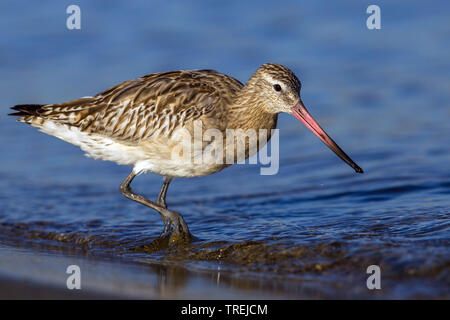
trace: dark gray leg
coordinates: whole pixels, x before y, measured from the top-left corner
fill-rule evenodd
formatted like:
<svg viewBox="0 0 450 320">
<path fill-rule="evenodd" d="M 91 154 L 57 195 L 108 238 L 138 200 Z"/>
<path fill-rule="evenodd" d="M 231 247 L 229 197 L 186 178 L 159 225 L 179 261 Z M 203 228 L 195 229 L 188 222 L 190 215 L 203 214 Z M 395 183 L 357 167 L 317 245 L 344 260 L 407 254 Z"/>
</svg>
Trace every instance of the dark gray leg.
<svg viewBox="0 0 450 320">
<path fill-rule="evenodd" d="M 163 208 L 167 209 L 166 199 L 166 195 L 168 188 L 169 185 L 172 179 L 173 178 L 165 176 L 164 179 L 163 184 L 157 199 L 156 204 Z M 161 235 L 163 235 L 167 233 L 170 229 L 171 225 L 164 216 L 161 216 L 163 220 L 165 226 L 163 230 Z"/>
<path fill-rule="evenodd" d="M 165 230 L 168 229 L 167 226 L 173 225 L 175 234 L 183 234 L 190 235 L 189 229 L 182 216 L 178 213 L 174 211 L 169 210 L 165 207 L 160 206 L 160 205 L 145 198 L 144 197 L 133 192 L 130 185 L 136 175 L 132 171 L 120 185 L 120 192 L 126 197 L 132 200 L 142 204 L 153 209 L 158 212 L 166 225 Z M 168 184 L 170 183 L 170 178 L 165 178 L 163 186 L 160 193 L 161 198 L 164 199 L 162 203 L 165 205 L 165 195 L 167 191 Z M 167 183 L 165 182 L 168 179 Z"/>
<path fill-rule="evenodd" d="M 170 183 L 172 179 L 171 177 L 164 176 L 164 181 L 161 189 L 156 203 L 161 207 L 166 208 L 167 210 L 166 198 L 166 194 Z"/>
</svg>

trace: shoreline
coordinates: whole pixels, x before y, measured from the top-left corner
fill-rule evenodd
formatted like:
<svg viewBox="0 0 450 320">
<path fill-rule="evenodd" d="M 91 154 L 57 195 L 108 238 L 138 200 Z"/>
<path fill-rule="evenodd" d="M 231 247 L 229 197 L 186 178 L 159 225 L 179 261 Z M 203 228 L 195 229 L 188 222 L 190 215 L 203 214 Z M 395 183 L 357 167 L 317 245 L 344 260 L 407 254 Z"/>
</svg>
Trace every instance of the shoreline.
<svg viewBox="0 0 450 320">
<path fill-rule="evenodd" d="M 206 272 L 194 272 L 181 267 L 152 263 L 133 264 L 117 260 L 109 261 L 105 259 L 60 253 L 48 252 L 33 249 L 7 246 L 0 243 L 0 299 L 149 299 L 264 299 L 291 299 L 300 298 L 279 290 L 261 290 L 265 286 L 245 279 L 231 278 Z M 66 273 L 67 267 L 73 265 L 79 266 L 81 273 L 80 279 L 81 289 L 67 289 L 67 279 L 71 274 Z M 263 283 L 271 282 L 266 279 L 261 279 Z"/>
<path fill-rule="evenodd" d="M 127 261 L 120 257 L 105 257 L 78 251 L 46 249 L 30 245 L 24 246 L 26 242 L 6 244 L 0 241 L 0 300 L 31 299 L 112 299 L 191 300 L 268 300 L 287 299 L 291 300 L 308 299 L 448 299 L 448 295 L 443 290 L 442 286 L 432 289 L 437 284 L 423 279 L 393 279 L 385 278 L 382 282 L 382 290 L 367 290 L 365 274 L 343 277 L 337 273 L 333 272 L 323 276 L 306 276 L 296 278 L 232 272 L 225 269 L 205 270 L 189 267 L 189 261 L 181 261 L 176 264 L 148 260 L 144 258 L 140 261 Z M 74 265 L 80 268 L 80 290 L 67 288 L 67 281 L 71 274 L 67 272 L 67 268 Z"/>
</svg>

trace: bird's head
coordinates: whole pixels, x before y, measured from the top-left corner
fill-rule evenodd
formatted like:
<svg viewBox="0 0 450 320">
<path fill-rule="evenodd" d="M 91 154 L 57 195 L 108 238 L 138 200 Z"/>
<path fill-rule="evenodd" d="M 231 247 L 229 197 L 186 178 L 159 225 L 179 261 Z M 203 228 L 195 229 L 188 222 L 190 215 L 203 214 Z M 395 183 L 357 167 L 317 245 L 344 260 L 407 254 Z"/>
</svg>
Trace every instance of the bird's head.
<svg viewBox="0 0 450 320">
<path fill-rule="evenodd" d="M 300 100 L 301 83 L 292 71 L 282 65 L 271 63 L 261 65 L 249 81 L 252 86 L 255 93 L 259 96 L 260 100 L 264 102 L 263 106 L 266 112 L 271 113 L 291 112 L 292 107 Z"/>
<path fill-rule="evenodd" d="M 265 112 L 273 114 L 277 114 L 282 112 L 291 114 L 297 118 L 346 163 L 359 173 L 363 173 L 363 170 L 354 162 L 350 158 L 328 135 L 311 116 L 304 105 L 300 97 L 301 83 L 294 73 L 286 67 L 275 63 L 267 63 L 258 68 L 249 81 L 248 86 L 252 88 L 254 94 L 259 101 L 264 101 L 261 105 Z"/>
</svg>

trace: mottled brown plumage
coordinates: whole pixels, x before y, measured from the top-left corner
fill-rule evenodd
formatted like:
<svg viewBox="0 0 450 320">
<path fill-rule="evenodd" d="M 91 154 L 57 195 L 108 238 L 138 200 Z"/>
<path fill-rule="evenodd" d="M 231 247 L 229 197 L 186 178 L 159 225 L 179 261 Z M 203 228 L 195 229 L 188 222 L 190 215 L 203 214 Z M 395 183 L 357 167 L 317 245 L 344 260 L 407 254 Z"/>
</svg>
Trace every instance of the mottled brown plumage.
<svg viewBox="0 0 450 320">
<path fill-rule="evenodd" d="M 222 112 L 225 105 L 230 103 L 233 96 L 243 86 L 239 81 L 211 70 L 196 70 L 194 71 L 175 71 L 148 75 L 121 83 L 93 97 L 79 99 L 64 103 L 46 105 L 35 111 L 30 115 L 24 117 L 21 121 L 32 123 L 37 120 L 43 121 L 48 120 L 71 126 L 74 126 L 85 132 L 99 134 L 130 143 L 136 143 L 141 140 L 149 138 L 163 125 L 164 121 L 169 121 L 170 125 L 165 128 L 165 134 L 171 134 L 176 127 L 183 126 L 186 122 L 196 119 L 213 111 Z M 215 85 L 218 81 L 223 83 L 220 87 Z"/>
<path fill-rule="evenodd" d="M 266 129 L 270 138 L 271 129 L 275 128 L 277 117 L 276 106 L 270 105 L 266 92 L 272 87 L 271 78 L 284 83 L 297 93 L 300 85 L 298 80 L 290 70 L 282 66 L 274 64 L 265 64 L 257 70 L 246 86 L 229 76 L 210 70 L 176 71 L 152 74 L 124 82 L 94 96 L 59 104 L 51 104 L 27 110 L 23 106 L 15 107 L 23 113 L 19 121 L 28 123 L 48 133 L 81 147 L 90 157 L 114 161 L 120 164 L 134 165 L 137 172 L 150 171 L 160 174 L 177 177 L 188 177 L 209 174 L 220 170 L 230 165 L 225 163 L 193 164 L 195 155 L 193 152 L 190 163 L 180 167 L 180 163 L 172 163 L 172 150 L 179 144 L 171 137 L 175 130 L 182 128 L 193 136 L 193 124 L 195 120 L 201 120 L 203 130 L 217 129 L 225 133 L 225 129 Z M 253 154 L 249 152 L 247 141 L 244 159 Z M 233 149 L 224 151 L 224 160 L 228 152 L 237 152 Z M 294 96 L 290 98 L 293 105 L 298 97 Z M 207 146 L 208 142 L 202 141 L 203 148 Z M 159 163 L 145 163 L 152 160 Z"/>
</svg>

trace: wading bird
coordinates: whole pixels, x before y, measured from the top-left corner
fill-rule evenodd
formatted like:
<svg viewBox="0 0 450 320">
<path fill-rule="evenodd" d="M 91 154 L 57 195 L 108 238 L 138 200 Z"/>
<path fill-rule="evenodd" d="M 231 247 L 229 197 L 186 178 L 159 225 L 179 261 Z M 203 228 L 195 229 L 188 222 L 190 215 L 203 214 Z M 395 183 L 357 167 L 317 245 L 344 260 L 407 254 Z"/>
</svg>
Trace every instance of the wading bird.
<svg viewBox="0 0 450 320">
<path fill-rule="evenodd" d="M 166 203 L 166 192 L 172 179 L 178 177 L 194 177 L 212 174 L 228 167 L 231 163 L 195 161 L 198 154 L 194 152 L 188 157 L 173 157 L 173 150 L 178 148 L 182 142 L 175 138 L 179 132 L 193 133 L 194 123 L 199 121 L 204 129 L 212 128 L 224 133 L 227 129 L 266 130 L 270 133 L 276 126 L 278 114 L 283 112 L 292 114 L 298 119 L 344 161 L 360 174 L 364 172 L 326 133 L 311 116 L 303 104 L 300 95 L 301 83 L 291 70 L 279 64 L 267 63 L 258 68 L 245 85 L 231 77 L 212 70 L 185 70 L 151 74 L 121 83 L 92 97 L 86 97 L 64 103 L 43 105 L 31 104 L 11 107 L 18 112 L 10 114 L 21 117 L 17 120 L 38 128 L 43 132 L 78 146 L 90 157 L 133 166 L 133 170 L 120 185 L 120 192 L 126 197 L 154 209 L 160 214 L 165 226 L 163 233 L 169 232 L 177 236 L 190 237 L 189 229 L 180 213 L 168 209 Z M 155 203 L 132 191 L 130 185 L 137 174 L 151 172 L 164 176 L 164 182 Z M 237 151 L 225 144 L 224 154 Z M 245 148 L 245 157 L 252 156 L 247 142 Z M 202 150 L 212 142 L 201 141 Z M 262 147 L 261 142 L 255 151 Z"/>
</svg>

